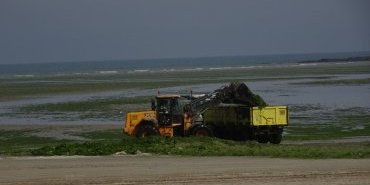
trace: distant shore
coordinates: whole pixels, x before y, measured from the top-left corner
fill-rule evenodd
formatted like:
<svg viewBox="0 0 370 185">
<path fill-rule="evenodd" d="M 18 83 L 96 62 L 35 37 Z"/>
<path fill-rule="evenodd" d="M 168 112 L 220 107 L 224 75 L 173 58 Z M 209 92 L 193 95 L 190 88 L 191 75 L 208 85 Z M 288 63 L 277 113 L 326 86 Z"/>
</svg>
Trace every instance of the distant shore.
<svg viewBox="0 0 370 185">
<path fill-rule="evenodd" d="M 353 57 L 339 58 L 329 59 L 325 58 L 317 60 L 309 60 L 298 62 L 299 63 L 332 63 L 349 62 L 353 62 L 366 61 L 370 61 L 370 56 L 360 56 L 358 57 Z"/>
</svg>

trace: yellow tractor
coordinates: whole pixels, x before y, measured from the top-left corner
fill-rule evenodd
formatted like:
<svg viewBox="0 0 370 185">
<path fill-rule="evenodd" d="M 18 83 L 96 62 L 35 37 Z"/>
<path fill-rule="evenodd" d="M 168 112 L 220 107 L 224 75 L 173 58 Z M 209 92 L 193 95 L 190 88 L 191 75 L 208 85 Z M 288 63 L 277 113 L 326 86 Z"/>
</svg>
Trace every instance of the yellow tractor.
<svg viewBox="0 0 370 185">
<path fill-rule="evenodd" d="M 280 143 L 284 126 L 288 125 L 288 108 L 285 106 L 267 106 L 256 101 L 256 96 L 247 88 L 245 84 L 232 84 L 216 90 L 210 93 L 196 96 L 192 94 L 185 96 L 174 94 L 158 95 L 152 102 L 151 110 L 136 112 L 130 112 L 126 114 L 123 132 L 129 135 L 139 137 L 145 137 L 154 135 L 169 136 L 214 136 L 227 139 L 242 140 L 256 140 L 262 143 Z"/>
</svg>

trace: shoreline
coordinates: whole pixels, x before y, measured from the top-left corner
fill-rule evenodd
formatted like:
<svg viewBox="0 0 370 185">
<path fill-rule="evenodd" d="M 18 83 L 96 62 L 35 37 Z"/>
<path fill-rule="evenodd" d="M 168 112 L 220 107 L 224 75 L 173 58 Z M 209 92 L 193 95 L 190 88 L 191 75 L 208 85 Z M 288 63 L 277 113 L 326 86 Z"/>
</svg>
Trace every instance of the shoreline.
<svg viewBox="0 0 370 185">
<path fill-rule="evenodd" d="M 370 74 L 370 61 L 365 62 L 338 64 L 330 64 L 304 65 L 292 67 L 258 68 L 252 69 L 227 70 L 213 71 L 180 71 L 174 72 L 156 73 L 124 74 L 104 75 L 51 76 L 29 77 L 6 79 L 0 78 L 0 103 L 5 102 L 10 102 L 29 98 L 56 95 L 66 96 L 70 94 L 81 95 L 91 94 L 91 95 L 110 92 L 115 93 L 121 91 L 125 91 L 139 89 L 154 89 L 181 86 L 189 86 L 205 84 L 220 83 L 226 83 L 232 81 L 248 81 L 252 82 L 256 81 L 281 80 L 313 78 L 328 78 L 338 75 L 361 74 Z"/>
<path fill-rule="evenodd" d="M 300 68 L 320 66 L 325 67 L 339 65 L 362 65 L 370 63 L 370 58 L 365 58 L 368 60 L 351 61 L 351 60 L 323 59 L 311 61 L 302 61 L 294 63 L 288 63 L 280 64 L 276 63 L 255 65 L 237 66 L 210 67 L 179 68 L 146 69 L 128 70 L 128 71 L 117 69 L 119 70 L 102 70 L 86 72 L 78 73 L 80 72 L 68 73 L 57 73 L 52 75 L 50 74 L 22 74 L 0 75 L 0 80 L 19 79 L 17 80 L 26 79 L 61 78 L 61 79 L 73 77 L 87 77 L 91 76 L 104 78 L 102 77 L 127 76 L 138 76 L 160 74 L 181 74 L 205 72 L 209 73 L 216 72 L 243 71 L 264 70 L 279 69 Z"/>
</svg>

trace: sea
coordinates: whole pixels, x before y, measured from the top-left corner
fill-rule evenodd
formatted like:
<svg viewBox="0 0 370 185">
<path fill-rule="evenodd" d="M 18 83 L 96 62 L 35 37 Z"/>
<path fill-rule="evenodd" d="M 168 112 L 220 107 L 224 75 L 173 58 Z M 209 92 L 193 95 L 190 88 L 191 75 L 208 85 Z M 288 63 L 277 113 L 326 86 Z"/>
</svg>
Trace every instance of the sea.
<svg viewBox="0 0 370 185">
<path fill-rule="evenodd" d="M 108 74 L 144 72 L 161 71 L 194 70 L 208 70 L 217 69 L 240 68 L 249 68 L 273 65 L 299 65 L 304 61 L 312 61 L 322 59 L 334 59 L 363 56 L 370 56 L 370 51 L 365 51 L 361 52 L 324 53 L 300 54 L 291 54 L 269 55 L 234 56 L 205 57 L 195 58 L 178 58 L 156 59 L 121 60 L 93 61 L 58 62 L 44 63 L 11 64 L 0 64 L 0 77 L 31 77 L 43 75 L 63 75 L 86 74 Z"/>
</svg>

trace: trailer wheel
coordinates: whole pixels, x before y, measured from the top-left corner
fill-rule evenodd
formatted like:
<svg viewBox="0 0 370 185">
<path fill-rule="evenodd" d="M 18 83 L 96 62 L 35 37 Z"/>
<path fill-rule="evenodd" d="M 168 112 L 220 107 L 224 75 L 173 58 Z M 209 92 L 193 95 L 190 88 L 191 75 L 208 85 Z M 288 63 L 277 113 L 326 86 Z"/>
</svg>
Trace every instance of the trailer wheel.
<svg viewBox="0 0 370 185">
<path fill-rule="evenodd" d="M 281 142 L 282 138 L 282 134 L 272 134 L 269 139 L 270 143 L 275 144 L 279 144 Z"/>
<path fill-rule="evenodd" d="M 153 136 L 159 135 L 159 133 L 158 129 L 151 125 L 142 125 L 137 132 L 136 136 L 139 138 L 141 138 Z"/>
<path fill-rule="evenodd" d="M 258 135 L 257 138 L 258 143 L 268 143 L 269 139 L 269 138 L 267 134 L 262 134 L 264 135 Z"/>
<path fill-rule="evenodd" d="M 193 127 L 192 134 L 194 136 L 208 137 L 212 137 L 213 136 L 213 132 L 211 128 L 207 126 L 201 125 L 202 126 L 198 126 L 194 128 Z"/>
</svg>

